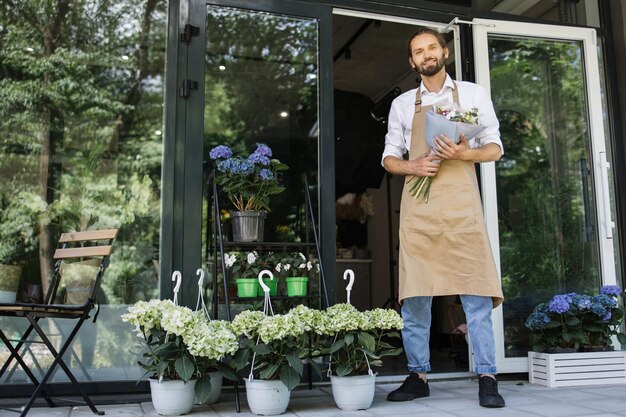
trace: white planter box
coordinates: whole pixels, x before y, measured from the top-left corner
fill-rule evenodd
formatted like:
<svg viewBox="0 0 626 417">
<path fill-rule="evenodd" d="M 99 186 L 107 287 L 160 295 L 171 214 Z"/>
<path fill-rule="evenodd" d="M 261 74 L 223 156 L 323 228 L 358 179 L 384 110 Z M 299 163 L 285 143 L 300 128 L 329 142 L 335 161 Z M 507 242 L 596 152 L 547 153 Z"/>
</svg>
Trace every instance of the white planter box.
<svg viewBox="0 0 626 417">
<path fill-rule="evenodd" d="M 530 351 L 528 355 L 529 367 L 529 382 L 550 387 L 558 387 L 588 385 L 619 384 L 626 384 L 626 351 L 596 352 L 583 352 L 550 354 Z"/>
</svg>

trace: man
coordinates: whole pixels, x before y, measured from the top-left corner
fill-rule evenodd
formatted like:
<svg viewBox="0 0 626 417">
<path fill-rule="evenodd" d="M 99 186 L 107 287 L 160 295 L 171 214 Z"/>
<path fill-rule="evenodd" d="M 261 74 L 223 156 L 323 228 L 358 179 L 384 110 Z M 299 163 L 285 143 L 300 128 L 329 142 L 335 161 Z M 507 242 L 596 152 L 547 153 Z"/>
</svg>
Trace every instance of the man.
<svg viewBox="0 0 626 417">
<path fill-rule="evenodd" d="M 486 230 L 474 167 L 475 162 L 497 161 L 502 154 L 499 127 L 491 101 L 483 88 L 473 83 L 454 81 L 446 74 L 445 65 L 449 52 L 442 34 L 424 27 L 409 39 L 409 64 L 423 78 L 420 87 L 402 94 L 394 100 L 390 111 L 383 160 L 384 169 L 393 174 L 406 176 L 400 211 L 399 295 L 405 326 L 402 333 L 410 373 L 402 385 L 387 396 L 389 401 L 406 401 L 430 395 L 426 373 L 430 371 L 429 354 L 429 340 L 432 296 L 460 295 L 466 317 L 474 354 L 475 370 L 479 377 L 479 404 L 485 407 L 504 407 L 505 403 L 497 388 L 494 341 L 490 311 L 504 301 Z M 458 144 L 443 135 L 437 136 L 432 154 L 425 140 L 425 113 L 435 104 L 457 102 L 465 111 L 475 107 L 479 109 L 479 123 L 486 128 L 475 138 L 461 138 Z M 414 177 L 431 176 L 429 199 L 412 197 L 406 182 Z M 402 159 L 407 151 L 409 159 Z"/>
</svg>

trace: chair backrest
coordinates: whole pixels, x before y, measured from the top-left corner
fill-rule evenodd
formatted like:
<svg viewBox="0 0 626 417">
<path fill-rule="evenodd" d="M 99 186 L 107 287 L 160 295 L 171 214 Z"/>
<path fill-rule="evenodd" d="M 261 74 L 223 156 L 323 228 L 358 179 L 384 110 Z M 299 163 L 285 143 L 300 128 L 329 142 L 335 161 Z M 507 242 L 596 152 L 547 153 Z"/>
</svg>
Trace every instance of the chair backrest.
<svg viewBox="0 0 626 417">
<path fill-rule="evenodd" d="M 67 304 L 89 306 L 93 304 L 103 276 L 108 265 L 113 243 L 118 233 L 118 229 L 109 229 L 105 230 L 98 230 L 64 233 L 60 236 L 58 246 L 53 257 L 56 261 L 51 281 L 44 302 L 46 304 Z M 58 294 L 60 288 L 65 290 L 65 299 L 60 300 Z"/>
</svg>

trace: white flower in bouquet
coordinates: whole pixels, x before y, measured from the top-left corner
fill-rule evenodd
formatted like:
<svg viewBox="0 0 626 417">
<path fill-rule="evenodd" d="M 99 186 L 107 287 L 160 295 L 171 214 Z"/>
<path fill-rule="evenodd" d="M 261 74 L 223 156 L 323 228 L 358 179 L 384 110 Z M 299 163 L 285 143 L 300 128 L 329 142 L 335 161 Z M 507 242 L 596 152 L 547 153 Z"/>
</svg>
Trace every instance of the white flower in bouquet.
<svg viewBox="0 0 626 417">
<path fill-rule="evenodd" d="M 456 103 L 436 106 L 433 109 L 426 112 L 426 127 L 425 131 L 427 144 L 431 149 L 430 155 L 436 155 L 434 149 L 434 142 L 437 136 L 443 134 L 455 143 L 459 143 L 461 135 L 463 133 L 468 140 L 480 133 L 485 127 L 478 125 L 479 109 L 474 107 L 468 110 L 464 110 Z M 407 183 L 407 185 L 412 183 L 409 190 L 410 194 L 417 200 L 421 195 L 428 204 L 432 177 L 422 176 L 412 176 Z"/>
<path fill-rule="evenodd" d="M 225 264 L 227 268 L 230 268 L 236 263 L 237 259 L 236 255 L 233 255 L 225 254 Z"/>
<path fill-rule="evenodd" d="M 249 264 L 254 264 L 255 260 L 256 262 L 257 255 L 255 251 L 248 253 L 247 258 L 248 265 Z"/>
</svg>

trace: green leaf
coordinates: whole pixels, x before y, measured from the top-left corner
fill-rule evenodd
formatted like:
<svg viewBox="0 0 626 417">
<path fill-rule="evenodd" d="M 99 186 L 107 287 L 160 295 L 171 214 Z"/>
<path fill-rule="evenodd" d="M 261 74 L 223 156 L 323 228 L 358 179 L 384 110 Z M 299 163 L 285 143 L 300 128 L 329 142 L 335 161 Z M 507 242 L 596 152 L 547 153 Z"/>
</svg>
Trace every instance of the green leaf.
<svg viewBox="0 0 626 417">
<path fill-rule="evenodd" d="M 278 370 L 278 369 L 280 365 L 279 363 L 274 363 L 262 369 L 259 373 L 259 377 L 264 380 L 271 379 Z"/>
<path fill-rule="evenodd" d="M 379 354 L 379 357 L 390 356 L 396 356 L 403 352 L 403 348 L 394 348 L 396 349 L 391 349 L 383 351 Z"/>
<path fill-rule="evenodd" d="M 272 348 L 269 345 L 265 344 L 260 344 L 253 347 L 254 352 L 258 355 L 261 356 L 269 354 L 273 352 Z"/>
<path fill-rule="evenodd" d="M 617 338 L 620 344 L 622 345 L 626 345 L 626 335 L 623 333 L 618 333 L 617 336 Z"/>
<path fill-rule="evenodd" d="M 381 341 L 378 342 L 378 348 L 380 348 L 393 349 L 397 347 L 389 344 L 385 342 L 381 340 Z"/>
<path fill-rule="evenodd" d="M 350 374 L 352 372 L 353 368 L 351 365 L 347 364 L 342 364 L 337 367 L 335 371 L 338 376 L 346 376 Z"/>
<path fill-rule="evenodd" d="M 329 352 L 332 353 L 333 353 L 344 347 L 345 345 L 344 339 L 341 339 L 331 345 Z"/>
<path fill-rule="evenodd" d="M 394 331 L 393 332 L 389 332 L 385 335 L 387 335 L 387 337 L 394 338 L 399 338 L 400 336 L 400 334 L 398 332 Z"/>
<path fill-rule="evenodd" d="M 365 349 L 371 352 L 374 352 L 376 348 L 376 343 L 374 337 L 367 333 L 363 332 L 361 332 L 358 336 L 360 346 L 361 346 Z"/>
<path fill-rule="evenodd" d="M 579 324 L 580 324 L 581 320 L 576 317 L 570 317 L 566 322 L 567 325 L 570 326 L 575 326 Z"/>
<path fill-rule="evenodd" d="M 175 368 L 176 372 L 180 378 L 186 382 L 191 379 L 195 371 L 195 367 L 193 363 L 188 356 L 184 355 L 175 361 Z"/>
<path fill-rule="evenodd" d="M 233 369 L 229 366 L 219 363 L 215 365 L 217 369 L 223 376 L 225 378 L 232 381 L 237 381 L 240 379 L 239 378 Z"/>
<path fill-rule="evenodd" d="M 301 376 L 297 373 L 295 369 L 285 363 L 280 370 L 280 379 L 287 388 L 291 390 L 297 386 L 300 381 Z"/>
<path fill-rule="evenodd" d="M 211 389 L 210 376 L 207 374 L 205 374 L 197 380 L 194 388 L 196 397 L 196 401 L 201 403 L 207 400 L 209 396 Z"/>
<path fill-rule="evenodd" d="M 285 355 L 289 364 L 299 375 L 302 375 L 303 371 L 303 364 L 297 352 L 290 352 Z"/>
<path fill-rule="evenodd" d="M 163 361 L 158 363 L 157 362 L 156 369 L 157 376 L 161 377 L 165 372 L 168 366 L 168 362 L 167 361 Z"/>
<path fill-rule="evenodd" d="M 351 333 L 347 333 L 344 337 L 343 339 L 346 345 L 347 346 L 351 345 L 354 341 L 354 335 Z"/>
<path fill-rule="evenodd" d="M 244 368 L 248 365 L 249 361 L 250 354 L 248 349 L 240 349 L 237 353 L 235 357 L 236 368 L 236 372 Z"/>
</svg>

